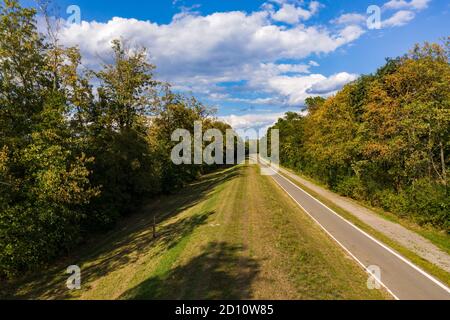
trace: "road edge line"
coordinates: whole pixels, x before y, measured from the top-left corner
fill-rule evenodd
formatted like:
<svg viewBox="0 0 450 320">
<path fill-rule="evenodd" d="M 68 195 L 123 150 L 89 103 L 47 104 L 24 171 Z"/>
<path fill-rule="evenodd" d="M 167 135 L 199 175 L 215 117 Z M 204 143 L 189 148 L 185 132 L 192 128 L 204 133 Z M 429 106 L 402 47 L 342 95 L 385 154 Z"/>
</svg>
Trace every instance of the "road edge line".
<svg viewBox="0 0 450 320">
<path fill-rule="evenodd" d="M 283 175 L 277 172 L 269 166 L 269 168 L 281 177 L 302 191 L 315 201 L 322 205 L 329 210 L 334 214 L 356 229 L 362 233 L 367 237 L 382 247 L 420 273 L 426 277 L 444 290 L 448 293 L 450 293 L 450 289 L 445 285 L 434 277 L 402 256 L 398 253 L 369 234 L 360 228 L 337 213 L 319 200 L 314 197 L 306 191 L 290 180 Z"/>
<path fill-rule="evenodd" d="M 374 276 L 373 275 L 367 267 L 348 249 L 328 231 L 319 221 L 315 218 L 296 200 L 279 182 L 274 179 L 272 180 L 293 200 L 294 200 L 301 209 L 317 224 L 324 230 L 326 234 L 330 237 L 348 254 L 362 267 L 365 272 L 372 276 Z M 374 279 L 386 289 L 389 294 L 393 296 L 395 300 L 400 300 L 381 280 L 374 277 Z"/>
</svg>

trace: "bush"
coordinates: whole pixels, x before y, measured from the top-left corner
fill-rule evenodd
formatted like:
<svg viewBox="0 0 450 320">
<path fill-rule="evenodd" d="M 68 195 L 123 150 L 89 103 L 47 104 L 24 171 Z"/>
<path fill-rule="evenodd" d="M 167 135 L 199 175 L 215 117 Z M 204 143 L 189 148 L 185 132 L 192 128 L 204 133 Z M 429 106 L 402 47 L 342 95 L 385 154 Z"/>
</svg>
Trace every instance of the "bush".
<svg viewBox="0 0 450 320">
<path fill-rule="evenodd" d="M 350 176 L 352 177 L 346 177 L 341 179 L 337 184 L 335 188 L 336 191 L 341 194 L 345 196 L 351 197 L 358 200 L 366 200 L 367 198 L 367 191 L 358 177 L 354 176 Z"/>
<path fill-rule="evenodd" d="M 450 232 L 450 199 L 448 191 L 448 187 L 431 181 L 428 179 L 418 179 L 411 186 L 398 193 L 391 190 L 385 190 L 378 192 L 375 196 L 380 202 L 382 208 L 395 214 L 401 217 L 411 218 L 421 225 L 429 225 L 443 229 L 447 232 Z"/>
<path fill-rule="evenodd" d="M 408 211 L 408 201 L 404 194 L 397 194 L 392 190 L 386 189 L 376 193 L 375 199 L 379 200 L 380 205 L 384 210 L 389 211 L 398 215 L 401 217 L 406 217 L 410 215 Z"/>
<path fill-rule="evenodd" d="M 450 194 L 447 186 L 433 182 L 427 179 L 416 180 L 404 193 L 408 201 L 407 211 L 411 213 L 420 224 L 428 224 L 437 227 L 442 227 L 448 232 L 450 232 Z"/>
</svg>

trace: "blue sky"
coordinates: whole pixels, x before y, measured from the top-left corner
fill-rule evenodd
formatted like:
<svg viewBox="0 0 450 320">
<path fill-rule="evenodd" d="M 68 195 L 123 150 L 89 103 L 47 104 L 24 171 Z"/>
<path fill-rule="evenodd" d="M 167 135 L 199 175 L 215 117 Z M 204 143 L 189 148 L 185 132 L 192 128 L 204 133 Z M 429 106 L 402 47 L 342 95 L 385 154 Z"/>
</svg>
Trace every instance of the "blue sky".
<svg viewBox="0 0 450 320">
<path fill-rule="evenodd" d="M 218 109 L 218 115 L 238 129 L 267 127 L 286 111 L 300 111 L 305 98 L 312 95 L 328 96 L 361 74 L 373 72 L 384 63 L 385 58 L 404 54 L 416 43 L 426 41 L 437 41 L 441 38 L 449 35 L 450 3 L 445 0 L 386 0 L 382 1 L 320 0 L 315 1 L 285 0 L 160 0 L 156 1 L 56 0 L 62 18 L 68 17 L 64 10 L 70 5 L 78 5 L 81 10 L 81 25 L 67 25 L 61 33 L 62 41 L 68 45 L 79 45 L 85 57 L 85 64 L 95 66 L 100 58 L 108 55 L 109 40 L 121 37 L 132 45 L 142 45 L 148 47 L 150 59 L 157 67 L 156 76 L 161 80 L 169 81 L 175 90 L 194 95 L 206 103 Z M 367 8 L 371 5 L 378 5 L 381 11 L 381 28 L 376 30 L 367 27 Z M 32 0 L 25 0 L 24 4 L 29 4 Z"/>
</svg>

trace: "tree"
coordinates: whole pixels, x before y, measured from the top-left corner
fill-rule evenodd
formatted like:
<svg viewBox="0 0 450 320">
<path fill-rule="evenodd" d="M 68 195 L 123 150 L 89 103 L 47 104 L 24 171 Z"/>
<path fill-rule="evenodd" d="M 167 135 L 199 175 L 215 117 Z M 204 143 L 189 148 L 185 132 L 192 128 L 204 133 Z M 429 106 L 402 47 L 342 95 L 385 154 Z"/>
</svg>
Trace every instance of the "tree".
<svg viewBox="0 0 450 320">
<path fill-rule="evenodd" d="M 16 1 L 5 0 L 0 9 L 0 122 L 2 129 L 2 134 L 0 139 L 1 161 L 0 179 L 2 183 L 0 221 L 0 274 L 13 275 L 32 266 L 37 267 L 61 253 L 66 252 L 78 242 L 80 235 L 78 226 L 84 215 L 83 206 L 99 193 L 90 186 L 88 164 L 92 159 L 87 157 L 76 148 L 77 138 L 72 135 L 67 119 L 69 109 L 59 82 L 55 85 L 55 78 L 48 68 L 49 47 L 36 30 L 34 18 L 34 10 L 21 8 Z"/>
<path fill-rule="evenodd" d="M 100 70 L 91 72 L 98 82 L 98 99 L 89 104 L 91 96 L 84 81 L 77 83 L 79 94 L 73 97 L 74 102 L 83 112 L 82 122 L 88 142 L 87 151 L 90 156 L 94 157 L 92 183 L 101 189 L 101 196 L 92 203 L 92 213 L 88 218 L 88 227 L 96 229 L 111 226 L 122 214 L 132 211 L 140 202 L 143 197 L 156 194 L 160 188 L 152 152 L 147 140 L 149 117 L 155 114 L 154 104 L 157 82 L 153 80 L 153 73 L 154 66 L 147 62 L 147 55 L 144 49 L 133 50 L 125 48 L 121 41 L 116 40 L 112 42 L 112 50 L 113 62 L 109 64 L 104 64 Z"/>
<path fill-rule="evenodd" d="M 0 277 L 13 277 L 22 272 L 32 271 L 56 258 L 68 253 L 94 231 L 110 228 L 122 216 L 141 206 L 144 199 L 149 199 L 163 192 L 172 192 L 215 166 L 175 166 L 170 159 L 173 129 L 186 128 L 192 132 L 194 121 L 201 121 L 205 128 L 225 129 L 230 127 L 214 119 L 212 110 L 194 98 L 188 98 L 170 91 L 168 87 L 153 80 L 154 65 L 149 64 L 145 48 L 126 48 L 121 40 L 112 41 L 112 59 L 95 70 L 82 69 L 82 57 L 77 47 L 67 48 L 59 45 L 57 30 L 52 29 L 51 20 L 47 15 L 48 33 L 46 38 L 37 32 L 34 10 L 23 8 L 15 0 L 4 0 L 0 6 Z M 98 89 L 95 93 L 93 82 Z"/>
<path fill-rule="evenodd" d="M 422 224 L 429 224 L 450 231 L 449 194 L 450 92 L 449 39 L 443 45 L 426 43 L 421 46 L 417 45 L 409 54 L 393 59 L 387 59 L 386 64 L 377 70 L 375 74 L 364 76 L 347 85 L 335 95 L 326 99 L 317 97 L 306 99 L 307 116 L 289 113 L 273 127 L 281 130 L 281 163 L 318 179 L 342 194 L 353 197 L 413 219 Z"/>
</svg>

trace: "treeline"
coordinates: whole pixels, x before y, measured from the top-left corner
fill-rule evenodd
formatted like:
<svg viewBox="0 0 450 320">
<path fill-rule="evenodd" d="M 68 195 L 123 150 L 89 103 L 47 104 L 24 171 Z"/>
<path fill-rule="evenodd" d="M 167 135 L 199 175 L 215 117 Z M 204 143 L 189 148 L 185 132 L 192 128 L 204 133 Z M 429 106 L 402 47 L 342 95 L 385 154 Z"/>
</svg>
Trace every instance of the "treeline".
<svg viewBox="0 0 450 320">
<path fill-rule="evenodd" d="M 21 7 L 17 1 L 5 0 L 0 5 L 0 277 L 13 277 L 23 272 L 36 269 L 55 258 L 68 253 L 92 232 L 108 229 L 122 216 L 132 211 L 140 205 L 143 199 L 175 190 L 211 168 L 202 165 L 192 166 L 175 166 L 170 159 L 172 147 L 171 134 L 175 129 L 182 128 L 193 131 L 195 121 L 202 121 L 204 129 L 216 128 L 224 132 L 229 126 L 214 119 L 212 111 L 193 98 L 187 98 L 172 92 L 169 86 L 155 81 L 153 77 L 154 66 L 148 63 L 146 50 L 137 48 L 127 49 L 121 41 L 113 41 L 111 57 L 103 57 L 107 62 L 97 70 L 86 70 L 81 64 L 81 56 L 78 48 L 65 48 L 59 45 L 57 37 L 52 31 L 45 38 L 37 31 L 34 10 Z"/>
<path fill-rule="evenodd" d="M 363 76 L 346 86 L 335 95 L 327 99 L 318 97 L 306 99 L 307 112 L 304 117 L 299 113 L 289 113 L 272 128 L 280 129 L 281 146 L 280 155 L 281 163 L 318 180 L 339 193 L 390 211 L 400 216 L 410 218 L 421 224 L 432 225 L 450 232 L 449 152 L 450 148 L 450 72 L 449 60 L 450 42 L 446 41 L 443 45 L 426 43 L 422 46 L 417 45 L 409 54 L 395 59 L 389 59 L 375 74 Z"/>
</svg>

